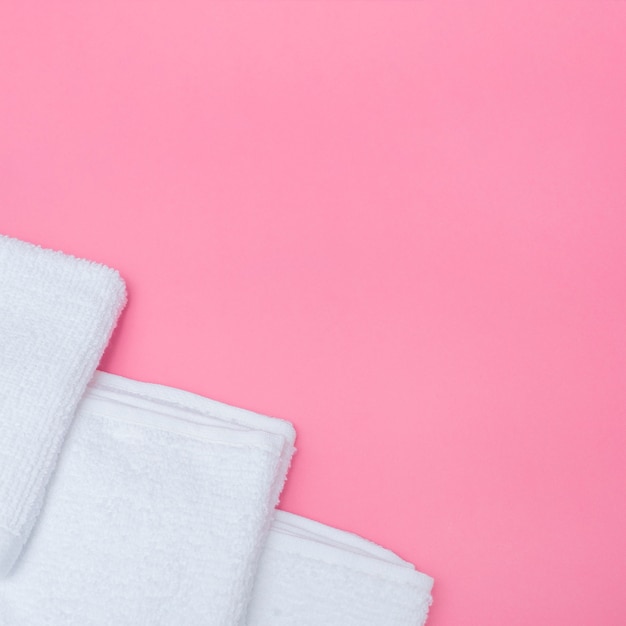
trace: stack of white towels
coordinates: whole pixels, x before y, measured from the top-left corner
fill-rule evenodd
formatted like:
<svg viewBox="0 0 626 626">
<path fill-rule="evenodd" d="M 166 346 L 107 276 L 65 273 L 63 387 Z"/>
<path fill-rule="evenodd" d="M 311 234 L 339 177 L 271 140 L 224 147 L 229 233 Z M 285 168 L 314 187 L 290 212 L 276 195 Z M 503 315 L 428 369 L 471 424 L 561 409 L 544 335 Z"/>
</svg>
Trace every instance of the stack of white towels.
<svg viewBox="0 0 626 626">
<path fill-rule="evenodd" d="M 116 270 L 0 235 L 0 626 L 215 626 L 420 626 L 425 623 L 433 580 L 391 552 L 357 536 L 275 509 L 294 450 L 295 433 L 290 423 L 213 401 L 178 389 L 131 380 L 95 370 L 127 298 L 124 284 Z"/>
</svg>

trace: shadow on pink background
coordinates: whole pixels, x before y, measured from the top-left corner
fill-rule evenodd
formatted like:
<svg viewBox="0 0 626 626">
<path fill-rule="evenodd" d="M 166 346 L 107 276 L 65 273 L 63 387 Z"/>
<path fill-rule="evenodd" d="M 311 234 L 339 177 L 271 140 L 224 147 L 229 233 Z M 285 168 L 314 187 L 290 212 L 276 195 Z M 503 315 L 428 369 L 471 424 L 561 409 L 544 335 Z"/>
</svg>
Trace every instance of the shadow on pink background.
<svg viewBox="0 0 626 626">
<path fill-rule="evenodd" d="M 626 507 L 626 2 L 430 2 L 236 2 L 3 3 L 0 12 L 0 232 L 114 265 L 128 281 L 131 301 L 101 367 L 118 374 L 178 386 L 227 402 L 290 419 L 297 426 L 299 449 L 281 507 L 364 535 L 394 550 L 437 579 L 429 626 L 625 625 Z"/>
</svg>

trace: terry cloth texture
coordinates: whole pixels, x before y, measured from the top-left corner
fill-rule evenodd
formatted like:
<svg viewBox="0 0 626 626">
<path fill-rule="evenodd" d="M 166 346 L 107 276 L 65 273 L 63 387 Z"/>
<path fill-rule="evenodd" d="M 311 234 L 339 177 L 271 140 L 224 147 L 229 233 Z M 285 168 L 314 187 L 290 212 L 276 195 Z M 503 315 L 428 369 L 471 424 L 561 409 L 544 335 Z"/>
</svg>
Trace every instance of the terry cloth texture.
<svg viewBox="0 0 626 626">
<path fill-rule="evenodd" d="M 94 371 L 126 300 L 124 284 L 117 272 L 103 266 L 0 236 L 0 574 L 0 626 L 423 626 L 431 600 L 432 579 L 391 552 L 360 537 L 275 509 L 294 449 L 294 431 L 291 424 L 179 390 Z"/>
<path fill-rule="evenodd" d="M 125 284 L 116 271 L 102 265 L 43 248 L 5 236 L 0 236 L 0 577 L 11 569 L 29 535 L 44 500 L 46 488 L 77 405 L 95 370 L 126 300 Z"/>
<path fill-rule="evenodd" d="M 258 562 L 293 450 L 294 430 L 289 423 L 236 408 L 176 389 L 134 381 L 98 371 L 80 404 L 50 487 L 47 502 L 22 557 L 9 577 L 0 582 L 0 624 L 8 626 L 70 626 L 209 625 L 232 626 L 243 623 Z"/>
<path fill-rule="evenodd" d="M 249 626 L 399 626 L 421 626 L 425 623 L 431 600 L 432 578 L 415 570 L 414 566 L 391 552 L 358 536 L 285 512 L 277 511 L 259 568 L 248 620 Z"/>
</svg>

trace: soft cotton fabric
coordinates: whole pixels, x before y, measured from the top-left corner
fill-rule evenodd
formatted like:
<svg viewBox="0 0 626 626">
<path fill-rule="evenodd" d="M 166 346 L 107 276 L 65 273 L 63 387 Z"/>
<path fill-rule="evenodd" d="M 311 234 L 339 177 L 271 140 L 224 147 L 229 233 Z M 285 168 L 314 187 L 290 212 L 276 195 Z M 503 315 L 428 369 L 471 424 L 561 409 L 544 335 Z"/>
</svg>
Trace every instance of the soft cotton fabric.
<svg viewBox="0 0 626 626">
<path fill-rule="evenodd" d="M 125 286 L 118 273 L 110 268 L 0 235 L 0 576 L 6 574 L 14 564 L 32 528 L 44 500 L 46 488 L 72 417 L 88 382 L 95 370 L 126 300 Z"/>
<path fill-rule="evenodd" d="M 243 623 L 260 554 L 293 450 L 294 430 L 289 423 L 235 408 L 176 389 L 134 381 L 98 371 L 81 402 L 50 487 L 47 502 L 21 558 L 11 575 L 0 583 L 0 625 L 5 626 L 130 626 L 185 625 L 232 626 Z"/>
<path fill-rule="evenodd" d="M 358 536 L 288 513 L 277 511 L 257 574 L 255 588 L 248 615 L 248 626 L 395 626 L 421 626 L 425 623 L 431 600 L 432 578 L 415 570 L 414 566 L 387 550 Z"/>
<path fill-rule="evenodd" d="M 432 580 L 392 553 L 361 538 L 275 509 L 294 448 L 294 430 L 289 423 L 225 405 L 184 391 L 97 372 L 87 386 L 126 299 L 124 284 L 117 272 L 106 267 L 0 236 L 0 573 L 9 575 L 0 580 L 0 626 L 287 626 L 423 626 L 431 599 Z"/>
<path fill-rule="evenodd" d="M 119 626 L 233 626 L 241 623 L 250 626 L 422 626 L 427 616 L 432 580 L 394 554 L 355 535 L 274 509 L 293 451 L 294 433 L 290 424 L 164 386 L 142 383 L 98 371 L 82 399 L 49 490 L 48 499 L 25 551 L 11 575 L 0 583 L 0 626 L 102 626 L 112 624 Z"/>
</svg>

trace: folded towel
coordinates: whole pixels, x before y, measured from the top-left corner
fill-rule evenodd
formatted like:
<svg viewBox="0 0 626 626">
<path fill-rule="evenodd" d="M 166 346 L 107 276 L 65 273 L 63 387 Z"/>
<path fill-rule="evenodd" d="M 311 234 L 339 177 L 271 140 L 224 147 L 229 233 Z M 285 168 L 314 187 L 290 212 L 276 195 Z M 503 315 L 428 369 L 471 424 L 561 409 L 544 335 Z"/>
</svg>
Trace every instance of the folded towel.
<svg viewBox="0 0 626 626">
<path fill-rule="evenodd" d="M 425 623 L 431 599 L 432 578 L 415 570 L 413 566 L 389 551 L 358 536 L 288 513 L 277 511 L 260 564 L 248 616 L 249 626 L 407 626 L 420 626 Z"/>
<path fill-rule="evenodd" d="M 5 626 L 215 625 L 232 626 L 243 623 L 261 550 L 293 450 L 294 432 L 290 423 L 238 409 L 177 389 L 134 381 L 97 371 L 80 403 L 49 489 L 48 499 L 24 552 L 10 576 L 0 582 L 0 625 Z"/>
<path fill-rule="evenodd" d="M 293 449 L 294 434 L 291 425 L 182 391 L 97 372 L 81 402 L 49 490 L 48 502 L 16 568 L 7 579 L 0 581 L 0 626 L 161 625 L 334 626 L 422 626 L 426 619 L 433 580 L 391 552 L 355 535 L 287 513 L 272 510 L 282 486 Z"/>
<path fill-rule="evenodd" d="M 6 574 L 17 558 L 32 528 L 43 502 L 47 485 L 75 409 L 98 363 L 126 299 L 124 283 L 117 272 L 101 265 L 0 235 L 0 575 Z"/>
</svg>

